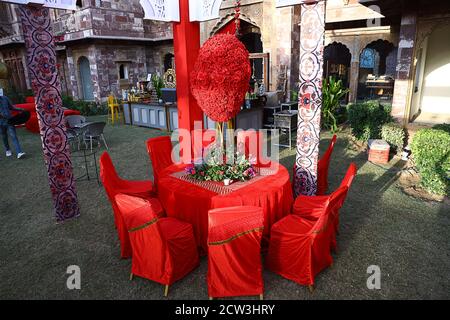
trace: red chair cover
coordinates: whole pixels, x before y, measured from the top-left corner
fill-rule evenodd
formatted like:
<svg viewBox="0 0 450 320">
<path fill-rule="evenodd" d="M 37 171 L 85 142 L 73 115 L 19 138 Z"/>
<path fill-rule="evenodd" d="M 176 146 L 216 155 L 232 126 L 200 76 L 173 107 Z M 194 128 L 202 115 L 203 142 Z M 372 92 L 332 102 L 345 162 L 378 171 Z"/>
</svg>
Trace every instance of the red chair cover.
<svg viewBox="0 0 450 320">
<path fill-rule="evenodd" d="M 346 192 L 344 198 L 343 196 L 342 201 L 343 202 L 339 203 L 338 209 L 333 212 L 334 216 L 335 228 L 335 233 L 337 233 L 339 228 L 339 211 L 343 205 L 347 196 L 347 194 L 357 173 L 357 167 L 355 163 L 351 163 L 349 167 L 345 176 L 340 185 L 340 188 L 346 188 Z M 335 250 L 336 248 L 336 239 L 334 238 L 333 246 L 332 246 Z"/>
<path fill-rule="evenodd" d="M 199 265 L 199 259 L 192 226 L 188 223 L 182 222 L 173 218 L 159 218 L 151 205 L 145 200 L 135 197 L 123 194 L 119 194 L 115 196 L 118 207 L 123 217 L 127 230 L 128 230 L 133 253 L 131 274 L 141 277 L 166 285 L 170 285 L 174 282 L 182 278 Z"/>
<path fill-rule="evenodd" d="M 333 135 L 333 137 L 330 143 L 328 148 L 324 154 L 318 162 L 318 166 L 317 181 L 318 185 L 317 187 L 317 191 L 316 195 L 325 195 L 328 189 L 328 174 L 331 156 L 337 139 L 337 135 Z"/>
<path fill-rule="evenodd" d="M 263 212 L 262 208 L 256 207 L 244 206 L 210 210 L 208 215 L 209 219 L 208 238 L 208 273 L 207 277 L 208 287 L 208 293 L 210 297 L 247 296 L 262 294 L 264 290 L 263 283 L 261 257 L 261 243 L 264 220 Z"/>
<path fill-rule="evenodd" d="M 318 196 L 325 195 L 328 189 L 328 174 L 331 156 L 337 139 L 337 135 L 333 135 L 332 139 L 327 150 L 319 160 L 317 170 L 317 190 L 316 195 Z M 296 173 L 296 164 L 294 164 L 293 172 L 294 177 Z"/>
<path fill-rule="evenodd" d="M 293 207 L 293 213 L 300 216 L 305 219 L 313 221 L 317 221 L 322 211 L 327 205 L 327 203 L 331 198 L 336 196 L 338 190 L 343 189 L 345 190 L 344 195 L 339 199 L 341 199 L 332 212 L 332 217 L 335 229 L 333 233 L 331 247 L 336 250 L 336 234 L 338 230 L 339 220 L 339 210 L 343 205 L 347 195 L 348 191 L 357 172 L 357 168 L 355 164 L 351 163 L 344 178 L 339 187 L 333 194 L 324 196 L 304 196 L 302 195 L 296 198 Z"/>
<path fill-rule="evenodd" d="M 331 213 L 345 195 L 346 189 L 338 189 L 334 197 L 327 197 L 326 204 L 321 210 L 320 214 L 317 220 L 308 220 L 294 214 L 289 215 L 278 222 L 272 227 L 268 253 L 266 260 L 268 269 L 284 277 L 302 285 L 313 285 L 315 276 L 324 269 L 332 264 L 333 260 L 330 251 L 331 240 L 334 232 L 334 227 Z"/>
<path fill-rule="evenodd" d="M 26 97 L 25 100 L 26 103 L 30 103 L 35 104 L 35 98 L 33 97 Z"/>
<path fill-rule="evenodd" d="M 154 198 L 153 185 L 151 181 L 130 181 L 119 178 L 108 152 L 104 152 L 100 158 L 100 178 L 104 187 L 113 209 L 115 224 L 118 232 L 118 236 L 121 243 L 121 258 L 127 258 L 131 256 L 131 247 L 129 241 L 128 233 L 124 225 L 122 216 L 115 203 L 115 194 L 123 193 L 143 198 L 149 202 L 158 215 L 163 215 L 163 209 L 157 198 Z"/>
<path fill-rule="evenodd" d="M 152 163 L 153 172 L 154 180 L 156 188 L 157 188 L 159 177 L 160 172 L 167 167 L 173 164 L 172 157 L 172 144 L 169 136 L 164 136 L 160 137 L 151 138 L 147 140 L 147 150 Z"/>
</svg>

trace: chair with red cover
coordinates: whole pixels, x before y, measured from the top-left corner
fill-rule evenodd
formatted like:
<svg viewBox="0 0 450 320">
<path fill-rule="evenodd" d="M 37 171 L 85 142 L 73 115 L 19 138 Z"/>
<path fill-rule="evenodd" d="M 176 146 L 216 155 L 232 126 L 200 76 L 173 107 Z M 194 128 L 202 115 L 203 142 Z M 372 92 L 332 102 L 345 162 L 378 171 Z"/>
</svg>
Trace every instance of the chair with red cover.
<svg viewBox="0 0 450 320">
<path fill-rule="evenodd" d="M 35 99 L 32 95 L 31 97 L 26 97 L 25 100 L 26 103 L 31 103 L 35 104 Z"/>
<path fill-rule="evenodd" d="M 318 161 L 317 174 L 317 190 L 316 195 L 318 196 L 325 195 L 328 189 L 328 174 L 331 156 L 334 149 L 335 144 L 337 140 L 337 136 L 334 134 L 326 151 L 323 155 Z M 295 177 L 296 166 L 294 163 L 293 173 Z"/>
<path fill-rule="evenodd" d="M 243 207 L 233 207 L 210 210 L 208 215 L 209 219 L 208 232 L 208 272 L 207 276 L 208 288 L 208 293 L 211 300 L 214 297 L 245 296 L 259 295 L 262 300 L 264 290 L 262 274 L 261 251 L 261 242 L 264 223 L 263 209 L 258 207 L 241 206 Z"/>
<path fill-rule="evenodd" d="M 317 191 L 316 195 L 325 195 L 328 189 L 328 175 L 331 157 L 337 138 L 336 134 L 335 136 L 334 134 L 328 148 L 324 154 L 319 160 L 318 162 L 318 166 L 317 171 L 318 169 L 317 185 L 318 183 Z"/>
<path fill-rule="evenodd" d="M 300 216 L 305 219 L 312 221 L 317 221 L 323 209 L 327 204 L 331 197 L 335 196 L 336 192 L 330 195 L 318 196 L 307 196 L 301 195 L 296 198 L 293 207 L 293 213 Z M 339 218 L 339 210 L 343 205 L 353 180 L 357 173 L 357 168 L 355 163 L 351 163 L 342 182 L 337 190 L 341 189 L 345 189 L 345 192 L 339 203 L 335 207 L 333 211 L 331 212 L 334 225 L 334 231 L 332 237 L 331 247 L 335 252 L 337 247 L 336 234 L 338 232 Z"/>
<path fill-rule="evenodd" d="M 123 193 L 143 198 L 149 201 L 157 214 L 163 216 L 163 209 L 157 198 L 154 197 L 153 186 L 152 181 L 135 181 L 125 180 L 119 177 L 112 162 L 111 158 L 107 152 L 104 152 L 100 158 L 100 178 L 104 187 L 113 209 L 116 227 L 118 232 L 118 236 L 121 243 L 121 258 L 127 258 L 131 256 L 131 247 L 129 241 L 128 233 L 123 223 L 123 220 L 117 207 L 114 198 L 116 194 Z"/>
<path fill-rule="evenodd" d="M 298 215 L 294 214 L 289 215 L 276 223 L 272 227 L 268 253 L 266 259 L 266 264 L 268 269 L 278 274 L 299 284 L 308 286 L 311 293 L 313 291 L 315 280 L 315 276 L 333 263 L 333 260 L 330 251 L 331 240 L 334 230 L 332 218 L 332 212 L 346 194 L 346 188 L 340 188 L 335 192 L 334 197 L 327 197 L 324 207 L 316 211 L 318 218 L 317 220 L 308 220 Z"/>
<path fill-rule="evenodd" d="M 192 225 L 170 217 L 164 218 L 160 218 L 148 201 L 140 198 L 118 193 L 115 197 L 118 207 L 123 217 L 125 225 L 128 231 L 132 249 L 132 264 L 130 281 L 134 275 L 154 281 L 165 285 L 164 295 L 167 296 L 170 285 L 184 277 L 199 265 L 199 258 Z"/>
<path fill-rule="evenodd" d="M 169 136 L 162 136 L 148 139 L 146 143 L 147 145 L 147 150 L 152 164 L 155 187 L 157 189 L 159 173 L 164 169 L 173 164 L 172 157 L 172 144 Z"/>
</svg>

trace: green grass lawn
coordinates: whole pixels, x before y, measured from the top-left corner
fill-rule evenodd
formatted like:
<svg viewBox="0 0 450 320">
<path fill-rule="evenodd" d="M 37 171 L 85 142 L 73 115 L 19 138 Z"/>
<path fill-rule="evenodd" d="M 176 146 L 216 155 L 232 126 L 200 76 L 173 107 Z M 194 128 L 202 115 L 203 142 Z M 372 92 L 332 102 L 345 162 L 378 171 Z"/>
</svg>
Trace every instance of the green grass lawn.
<svg viewBox="0 0 450 320">
<path fill-rule="evenodd" d="M 357 162 L 359 171 L 341 213 L 341 230 L 338 240 L 339 251 L 335 256 L 334 267 L 324 271 L 316 279 L 316 292 L 311 296 L 307 289 L 268 271 L 264 271 L 265 299 L 413 299 L 450 298 L 450 209 L 448 204 L 422 201 L 407 195 L 398 187 L 396 175 L 401 166 L 394 158 L 389 165 L 379 166 L 367 162 L 367 154 L 357 153 L 348 148 L 347 134 L 340 134 L 332 159 L 329 177 L 331 191 L 338 185 L 351 161 Z M 131 260 L 120 260 L 119 243 L 114 225 L 112 210 L 102 187 L 95 180 L 78 182 L 77 186 L 82 215 L 77 219 L 61 224 L 55 222 L 39 136 L 19 128 L 19 138 L 27 155 L 25 159 L 6 158 L 2 149 L 0 156 L 0 299 L 163 299 L 163 286 L 147 280 L 136 278 L 130 282 L 129 277 Z M 149 137 L 167 134 L 160 131 L 122 125 L 107 126 L 105 135 L 110 148 L 110 153 L 118 171 L 125 179 L 152 179 L 152 171 L 144 143 Z M 207 269 L 206 259 L 202 258 L 200 267 L 171 287 L 168 299 L 207 299 L 206 273 Z M 81 267 L 81 290 L 67 290 L 66 285 L 66 268 L 72 264 Z M 369 290 L 366 285 L 369 265 L 378 265 L 382 271 L 381 290 Z M 295 157 L 295 150 L 282 150 L 281 162 L 291 170 Z M 321 151 L 327 148 L 331 135 L 323 132 L 321 144 Z M 76 175 L 82 174 L 80 159 L 74 161 Z"/>
</svg>

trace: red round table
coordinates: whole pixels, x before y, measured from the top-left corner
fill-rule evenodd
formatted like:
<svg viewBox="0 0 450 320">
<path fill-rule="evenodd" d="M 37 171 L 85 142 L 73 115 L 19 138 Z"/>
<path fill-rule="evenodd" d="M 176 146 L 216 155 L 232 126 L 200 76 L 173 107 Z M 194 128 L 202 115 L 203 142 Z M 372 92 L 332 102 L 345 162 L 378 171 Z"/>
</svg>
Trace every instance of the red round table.
<svg viewBox="0 0 450 320">
<path fill-rule="evenodd" d="M 206 254 L 207 250 L 208 222 L 208 211 L 212 209 L 236 206 L 256 206 L 264 208 L 264 238 L 265 242 L 268 240 L 271 226 L 283 217 L 290 213 L 293 202 L 293 195 L 288 170 L 280 164 L 276 173 L 262 177 L 255 181 L 251 182 L 239 189 L 227 194 L 220 194 L 193 183 L 186 181 L 174 176 L 174 174 L 183 171 L 186 165 L 174 164 L 161 172 L 157 186 L 158 192 L 158 197 L 166 212 L 167 216 L 174 217 L 183 221 L 191 223 L 193 226 L 197 243 Z"/>
</svg>

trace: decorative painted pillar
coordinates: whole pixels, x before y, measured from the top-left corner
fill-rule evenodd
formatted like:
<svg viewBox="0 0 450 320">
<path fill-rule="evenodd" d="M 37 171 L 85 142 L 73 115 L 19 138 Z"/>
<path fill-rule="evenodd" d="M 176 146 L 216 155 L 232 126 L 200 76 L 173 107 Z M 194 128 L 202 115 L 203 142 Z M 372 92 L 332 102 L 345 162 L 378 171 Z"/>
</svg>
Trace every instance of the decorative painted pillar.
<svg viewBox="0 0 450 320">
<path fill-rule="evenodd" d="M 199 121 L 203 122 L 203 113 L 192 94 L 190 88 L 189 76 L 197 59 L 200 47 L 200 22 L 190 22 L 189 15 L 189 0 L 180 0 L 180 22 L 173 22 L 174 49 L 177 85 L 177 100 L 178 110 L 179 128 L 191 131 L 194 129 L 194 122 Z"/>
<path fill-rule="evenodd" d="M 325 38 L 325 12 L 326 6 L 325 1 L 310 1 L 301 4 L 300 58 L 300 71 L 299 109 L 298 118 L 297 147 L 294 182 L 294 191 L 296 196 L 301 194 L 306 195 L 315 195 L 317 190 L 317 167 L 319 152 L 320 128 L 322 97 L 323 57 Z"/>
<path fill-rule="evenodd" d="M 415 41 L 417 28 L 417 16 L 416 12 L 411 14 L 406 14 L 402 16 L 400 31 L 400 40 L 398 48 L 398 52 L 396 73 L 392 111 L 392 116 L 400 122 L 406 125 L 409 118 L 409 109 L 411 101 L 414 74 L 413 70 Z"/>
<path fill-rule="evenodd" d="M 30 6 L 18 6 L 20 13 L 27 54 L 27 65 L 36 101 L 36 108 L 39 124 L 45 163 L 47 167 L 49 183 L 54 205 L 54 212 L 57 222 L 62 222 L 80 215 L 69 146 L 67 139 L 61 95 L 61 88 L 56 64 L 56 56 L 49 10 L 48 8 L 28 5 Z"/>
</svg>

